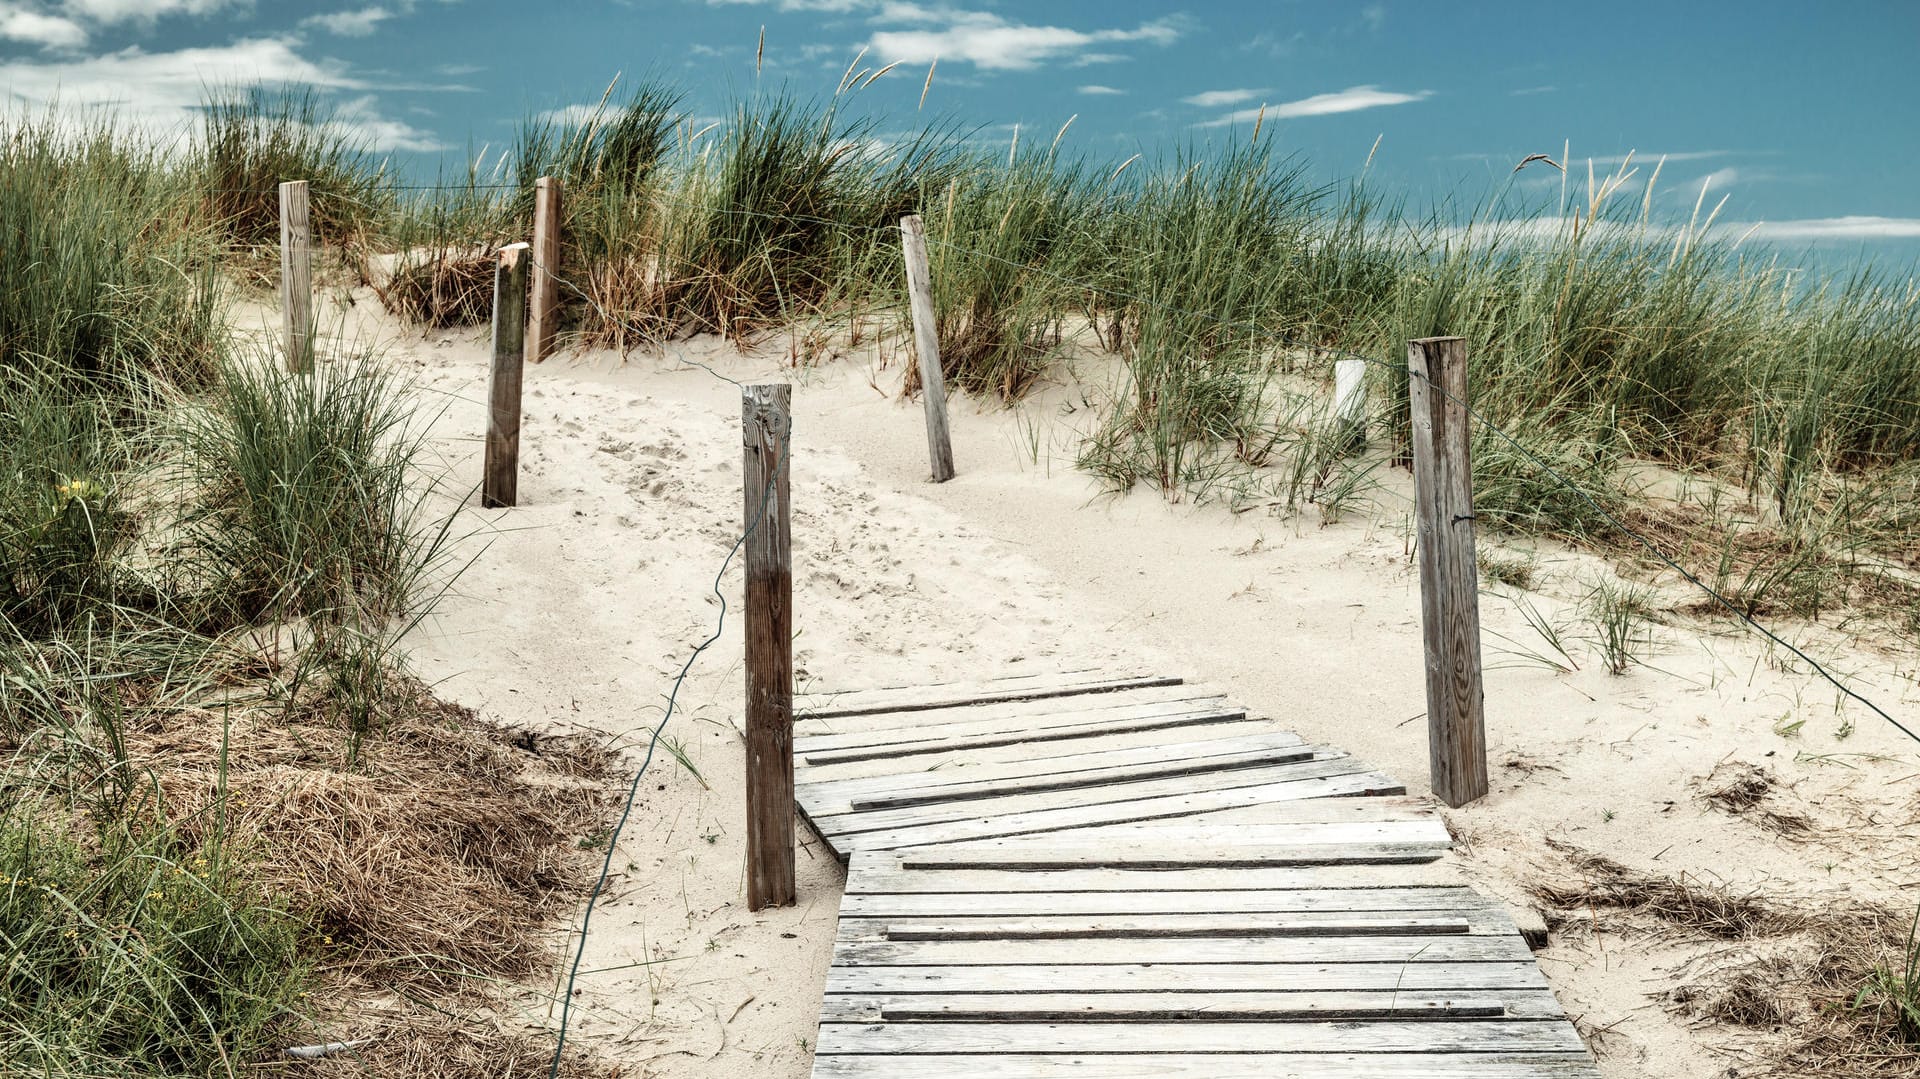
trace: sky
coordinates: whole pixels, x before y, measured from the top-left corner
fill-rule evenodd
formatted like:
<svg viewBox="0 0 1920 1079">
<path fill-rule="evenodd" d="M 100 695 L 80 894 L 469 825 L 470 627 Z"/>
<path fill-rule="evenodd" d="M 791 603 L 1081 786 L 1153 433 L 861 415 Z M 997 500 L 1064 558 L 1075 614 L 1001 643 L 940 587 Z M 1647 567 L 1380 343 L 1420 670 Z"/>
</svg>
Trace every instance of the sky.
<svg viewBox="0 0 1920 1079">
<path fill-rule="evenodd" d="M 1410 207 L 1475 206 L 1505 186 L 1509 199 L 1553 205 L 1562 177 L 1547 161 L 1513 169 L 1531 153 L 1570 165 L 1571 189 L 1583 200 L 1589 164 L 1603 178 L 1633 152 L 1630 197 L 1637 202 L 1657 161 L 1656 213 L 1685 220 L 1706 185 L 1708 210 L 1726 198 L 1719 221 L 1789 250 L 1864 256 L 1905 272 L 1920 254 L 1920 99 L 1909 70 L 1920 32 L 1920 1 L 1617 0 L 1602 6 L 1531 2 L 1213 2 L 926 0 L 316 0 L 0 0 L 0 90 L 17 106 L 103 106 L 164 129 L 190 125 L 207 86 L 312 85 L 376 149 L 418 177 L 502 148 L 524 117 L 595 103 L 617 74 L 626 85 L 653 74 L 683 90 L 690 115 L 718 119 L 738 97 L 783 87 L 801 96 L 828 97 L 848 71 L 887 71 L 857 93 L 885 132 L 952 120 L 985 144 L 1060 137 L 1063 151 L 1115 162 L 1248 137 L 1256 123 L 1328 182 L 1366 169 L 1375 188 L 1405 194 Z"/>
</svg>

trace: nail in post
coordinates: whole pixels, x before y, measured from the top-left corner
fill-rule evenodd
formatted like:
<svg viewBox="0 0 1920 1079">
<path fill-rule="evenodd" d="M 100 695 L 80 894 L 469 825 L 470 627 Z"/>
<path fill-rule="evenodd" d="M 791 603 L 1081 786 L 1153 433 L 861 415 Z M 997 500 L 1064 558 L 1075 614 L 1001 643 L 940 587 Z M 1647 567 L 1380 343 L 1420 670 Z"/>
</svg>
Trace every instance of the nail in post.
<svg viewBox="0 0 1920 1079">
<path fill-rule="evenodd" d="M 483 508 L 510 507 L 517 505 L 517 480 L 522 404 L 528 272 L 527 243 L 517 243 L 501 249 L 496 267 L 493 321 L 493 343 L 481 502 Z"/>
<path fill-rule="evenodd" d="M 1486 795 L 1488 789 L 1470 455 L 1465 344 L 1459 337 L 1412 340 L 1407 346 L 1430 747 L 1430 782 L 1435 795 L 1456 808 Z"/>
<path fill-rule="evenodd" d="M 280 213 L 281 268 L 281 299 L 283 311 L 283 343 L 288 371 L 296 373 L 311 372 L 313 360 L 312 324 L 313 318 L 311 250 L 312 246 L 308 181 L 282 182 L 278 188 Z"/>
<path fill-rule="evenodd" d="M 794 904 L 796 897 L 794 843 L 792 599 L 789 517 L 790 386 L 783 384 L 742 386 L 744 504 L 746 598 L 745 602 L 747 886 L 749 910 Z"/>
<path fill-rule="evenodd" d="M 955 469 L 948 428 L 946 395 L 940 358 L 924 225 L 920 215 L 907 215 L 901 222 L 915 348 L 927 426 L 932 479 L 937 483 L 952 479 Z"/>
<path fill-rule="evenodd" d="M 537 364 L 550 354 L 555 333 L 558 298 L 558 283 L 553 274 L 557 270 L 560 256 L 560 213 L 562 185 L 558 178 L 542 177 L 536 180 L 531 274 L 532 286 L 529 322 L 529 359 Z"/>
</svg>

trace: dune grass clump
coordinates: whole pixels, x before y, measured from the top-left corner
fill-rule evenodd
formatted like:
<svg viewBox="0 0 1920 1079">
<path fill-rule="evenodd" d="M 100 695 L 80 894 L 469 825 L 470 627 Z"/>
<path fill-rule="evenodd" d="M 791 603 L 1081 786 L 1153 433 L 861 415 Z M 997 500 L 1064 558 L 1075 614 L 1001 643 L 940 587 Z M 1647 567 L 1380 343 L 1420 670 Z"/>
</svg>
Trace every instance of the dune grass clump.
<svg viewBox="0 0 1920 1079">
<path fill-rule="evenodd" d="M 396 195 L 384 162 L 376 158 L 351 122 L 310 88 L 287 87 L 276 90 L 214 90 L 204 108 L 198 166 L 207 215 L 230 243 L 243 248 L 278 247 L 280 231 L 279 184 L 304 180 L 310 184 L 309 212 L 316 244 L 337 249 L 366 243 L 370 235 L 382 229 L 395 207 Z"/>
</svg>

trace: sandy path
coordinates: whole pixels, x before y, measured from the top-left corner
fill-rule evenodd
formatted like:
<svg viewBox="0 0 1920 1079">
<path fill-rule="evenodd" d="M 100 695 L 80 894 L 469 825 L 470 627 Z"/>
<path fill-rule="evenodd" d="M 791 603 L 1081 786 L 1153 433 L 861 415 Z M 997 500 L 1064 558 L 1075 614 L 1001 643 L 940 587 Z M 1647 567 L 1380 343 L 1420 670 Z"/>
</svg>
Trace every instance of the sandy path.
<svg viewBox="0 0 1920 1079">
<path fill-rule="evenodd" d="M 1057 400 L 1016 415 L 955 402 L 956 481 L 929 485 L 917 410 L 876 393 L 899 377 L 857 357 L 802 374 L 699 340 L 676 348 L 733 378 L 796 380 L 794 474 L 797 662 L 803 677 L 843 685 L 1065 665 L 1138 662 L 1228 686 L 1238 699 L 1314 739 L 1335 742 L 1423 789 L 1426 755 L 1415 577 L 1398 496 L 1340 524 L 1167 505 L 1151 493 L 1111 500 L 1070 469 L 1070 416 Z M 1488 710 L 1495 793 L 1451 818 L 1465 865 L 1492 892 L 1516 898 L 1555 860 L 1542 841 L 1551 835 L 1635 865 L 1739 882 L 1773 881 L 1799 893 L 1908 897 L 1915 876 L 1913 747 L 1862 713 L 1844 738 L 1831 690 L 1742 637 L 1662 628 L 1651 667 L 1610 678 L 1583 644 L 1571 647 L 1580 670 L 1563 675 L 1513 653 L 1546 650 L 1509 602 L 1485 598 L 1485 625 L 1527 647 L 1488 642 Z M 445 694 L 506 720 L 603 730 L 642 746 L 688 649 L 711 632 L 719 608 L 708 587 L 741 522 L 737 388 L 672 358 L 567 357 L 528 370 L 521 509 L 461 513 L 472 565 L 412 653 Z M 704 781 L 663 752 L 647 774 L 588 947 L 574 1029 L 653 1076 L 804 1076 L 839 893 L 840 871 L 813 842 L 800 853 L 800 906 L 749 916 L 741 899 L 741 751 L 728 714 L 740 701 L 740 628 L 733 621 L 690 676 L 669 732 Z M 1607 1035 L 1601 1061 L 1609 1077 L 1712 1075 L 1728 1064 L 1650 1000 L 1690 950 L 1568 933 L 1540 956 L 1570 1015 Z M 418 375 L 423 400 L 443 403 L 435 443 L 462 484 L 476 481 L 486 349 L 475 333 L 418 337 L 371 318 L 358 331 L 380 337 L 393 363 Z M 1818 827 L 1811 839 L 1791 843 L 1745 819 L 1702 806 L 1698 784 L 1724 759 L 1768 765 Z M 1914 658 L 1848 653 L 1842 660 L 1884 704 L 1914 714 Z M 1546 592 L 1572 595 L 1592 561 L 1549 551 L 1540 564 Z M 1577 634 L 1572 602 L 1548 593 L 1532 601 Z M 737 566 L 721 584 L 732 603 L 741 592 Z M 1790 734 L 1775 730 L 1783 714 L 1807 721 Z M 527 1003 L 528 1022 L 546 1022 L 545 1003 Z"/>
</svg>

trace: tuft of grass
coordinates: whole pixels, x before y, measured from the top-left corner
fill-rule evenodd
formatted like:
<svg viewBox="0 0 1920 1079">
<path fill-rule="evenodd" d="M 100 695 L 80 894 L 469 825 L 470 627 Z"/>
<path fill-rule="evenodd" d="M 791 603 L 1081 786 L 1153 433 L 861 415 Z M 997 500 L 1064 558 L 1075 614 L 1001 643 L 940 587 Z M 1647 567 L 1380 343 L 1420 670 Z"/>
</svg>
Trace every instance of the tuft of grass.
<svg viewBox="0 0 1920 1079">
<path fill-rule="evenodd" d="M 1654 612 L 1650 591 L 1640 586 L 1601 579 L 1587 593 L 1582 605 L 1606 670 L 1614 676 L 1624 675 L 1652 645 L 1650 625 Z"/>
<path fill-rule="evenodd" d="M 384 228 L 395 207 L 396 195 L 384 161 L 377 160 L 349 122 L 311 87 L 288 86 L 277 88 L 211 89 L 204 107 L 198 167 L 207 216 L 234 246 L 278 249 L 280 222 L 278 186 L 284 182 L 307 180 L 310 193 L 309 211 L 316 244 L 337 249 L 366 244 L 373 234 Z"/>
</svg>

